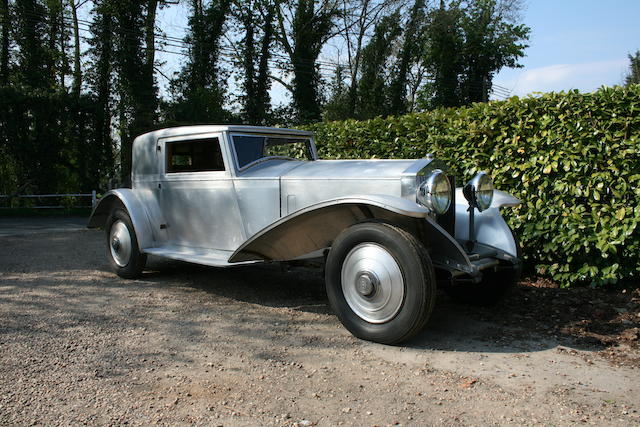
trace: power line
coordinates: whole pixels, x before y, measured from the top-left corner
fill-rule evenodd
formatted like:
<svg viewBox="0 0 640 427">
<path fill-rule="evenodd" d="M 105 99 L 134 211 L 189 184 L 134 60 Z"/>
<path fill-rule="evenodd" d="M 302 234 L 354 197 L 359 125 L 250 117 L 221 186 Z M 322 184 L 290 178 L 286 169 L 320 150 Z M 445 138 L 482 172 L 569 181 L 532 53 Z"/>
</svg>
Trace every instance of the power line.
<svg viewBox="0 0 640 427">
<path fill-rule="evenodd" d="M 337 66 L 348 67 L 348 65 L 335 62 L 308 59 L 300 58 L 293 62 L 289 57 L 274 51 L 271 56 L 275 59 L 289 62 L 293 65 L 300 67 L 317 67 L 324 71 L 333 72 Z M 156 32 L 153 37 L 173 43 L 173 47 L 188 49 L 193 46 L 193 43 L 183 39 Z M 95 23 L 82 19 L 77 19 L 78 29 L 91 32 L 91 26 Z M 34 11 L 23 11 L 22 16 L 27 15 L 33 19 L 50 18 L 44 11 L 41 15 Z M 119 32 L 131 35 L 139 35 L 138 31 L 120 25 L 118 28 Z M 228 46 L 219 46 L 218 51 L 237 57 L 232 47 Z M 66 24 L 65 27 L 73 30 L 73 19 L 62 15 L 61 20 Z M 273 68 L 279 68 L 285 71 L 292 71 L 294 70 L 278 67 L 276 63 Z M 170 53 L 181 54 L 177 52 L 167 52 Z"/>
<path fill-rule="evenodd" d="M 279 54 L 272 53 L 272 57 L 268 61 L 272 67 L 282 71 L 291 72 L 295 71 L 293 67 L 296 66 L 304 68 L 311 68 L 313 65 L 297 62 L 293 62 L 289 58 Z M 188 49 L 193 47 L 193 43 L 175 38 L 171 38 L 156 34 L 156 38 L 163 39 L 168 39 L 172 42 L 166 41 L 160 41 L 156 40 L 156 43 L 181 49 Z M 221 46 L 218 49 L 220 56 L 236 60 L 240 58 L 231 47 Z M 89 21 L 79 22 L 78 30 L 92 33 Z M 155 47 L 156 50 L 161 52 L 189 57 L 189 54 L 184 52 L 178 52 Z M 330 68 L 319 61 L 316 65 L 320 72 L 332 72 L 335 70 Z M 291 65 L 291 68 L 283 67 L 279 61 L 285 61 Z M 124 33 L 133 34 L 135 33 L 125 29 Z M 297 72 L 311 72 L 311 70 L 307 71 L 298 69 Z M 90 41 L 91 38 L 84 37 L 84 41 Z M 140 48 L 148 50 L 148 47 L 142 47 Z M 327 77 L 325 74 L 323 77 Z"/>
</svg>

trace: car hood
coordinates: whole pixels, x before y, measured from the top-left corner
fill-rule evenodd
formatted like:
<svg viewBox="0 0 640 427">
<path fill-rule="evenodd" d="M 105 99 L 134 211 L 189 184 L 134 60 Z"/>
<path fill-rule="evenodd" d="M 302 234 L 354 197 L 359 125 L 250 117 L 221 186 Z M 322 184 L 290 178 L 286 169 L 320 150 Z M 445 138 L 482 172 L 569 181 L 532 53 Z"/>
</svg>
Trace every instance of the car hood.
<svg viewBox="0 0 640 427">
<path fill-rule="evenodd" d="M 326 179 L 355 178 L 359 179 L 378 178 L 397 178 L 407 175 L 415 174 L 430 162 L 426 159 L 412 160 L 386 160 L 320 160 L 309 162 L 304 162 L 282 174 L 282 179 Z"/>
</svg>

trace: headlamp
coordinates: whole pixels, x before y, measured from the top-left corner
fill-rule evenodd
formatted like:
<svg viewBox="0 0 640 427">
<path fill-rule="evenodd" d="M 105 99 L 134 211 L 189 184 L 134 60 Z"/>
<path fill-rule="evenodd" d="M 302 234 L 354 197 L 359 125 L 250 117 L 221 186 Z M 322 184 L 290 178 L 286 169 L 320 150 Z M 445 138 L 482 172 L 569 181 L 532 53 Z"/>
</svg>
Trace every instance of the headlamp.
<svg viewBox="0 0 640 427">
<path fill-rule="evenodd" d="M 469 202 L 471 206 L 476 207 L 481 212 L 489 208 L 492 202 L 494 189 L 491 177 L 484 172 L 478 172 L 463 188 L 463 193 L 465 197 Z"/>
<path fill-rule="evenodd" d="M 435 213 L 440 215 L 445 213 L 449 208 L 451 201 L 451 186 L 447 177 L 443 171 L 439 169 L 435 169 L 417 189 L 417 200 L 423 205 Z"/>
</svg>

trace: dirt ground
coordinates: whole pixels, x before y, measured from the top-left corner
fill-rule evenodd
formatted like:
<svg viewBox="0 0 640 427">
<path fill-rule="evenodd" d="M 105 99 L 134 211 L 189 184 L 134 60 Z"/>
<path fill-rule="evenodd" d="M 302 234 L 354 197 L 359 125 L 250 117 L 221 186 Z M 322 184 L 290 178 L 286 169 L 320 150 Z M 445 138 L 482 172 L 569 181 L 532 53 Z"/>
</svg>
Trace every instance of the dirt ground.
<svg viewBox="0 0 640 427">
<path fill-rule="evenodd" d="M 504 304 L 488 310 L 454 304 L 441 293 L 431 321 L 420 335 L 404 346 L 392 347 L 357 340 L 342 327 L 328 306 L 320 270 L 298 269 L 283 272 L 278 264 L 226 269 L 205 268 L 183 263 L 150 260 L 150 269 L 141 280 L 125 281 L 108 271 L 101 232 L 86 230 L 0 237 L 0 425 L 270 425 L 275 426 L 336 425 L 566 425 L 574 423 L 640 425 L 640 403 L 638 331 L 640 324 L 640 296 L 637 291 L 558 290 L 545 281 L 524 282 Z"/>
</svg>

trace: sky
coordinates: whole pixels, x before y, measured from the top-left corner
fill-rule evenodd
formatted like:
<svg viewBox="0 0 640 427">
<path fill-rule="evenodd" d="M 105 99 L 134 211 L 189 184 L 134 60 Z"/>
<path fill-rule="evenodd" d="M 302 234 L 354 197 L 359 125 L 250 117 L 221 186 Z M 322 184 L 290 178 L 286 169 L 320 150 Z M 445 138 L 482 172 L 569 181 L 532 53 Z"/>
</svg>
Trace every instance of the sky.
<svg viewBox="0 0 640 427">
<path fill-rule="evenodd" d="M 494 77 L 494 83 L 500 91 L 493 95 L 494 99 L 512 95 L 524 96 L 532 93 L 576 89 L 585 92 L 591 92 L 603 85 L 614 85 L 622 83 L 629 66 L 628 54 L 640 49 L 640 0 L 525 0 L 525 9 L 522 14 L 522 22 L 531 28 L 529 46 L 525 51 L 526 56 L 520 60 L 523 68 L 502 70 Z M 173 6 L 159 13 L 160 26 L 169 36 L 182 37 L 187 23 L 187 9 L 183 6 Z M 168 78 L 178 69 L 184 60 L 182 56 L 159 52 L 159 59 L 166 62 L 162 67 L 163 72 Z M 274 84 L 271 93 L 274 103 L 286 103 L 288 97 L 285 89 L 280 84 Z M 332 61 L 331 54 L 325 49 L 320 59 Z M 159 76 L 161 89 L 166 87 L 166 78 Z M 166 48 L 176 52 L 175 46 Z"/>
<path fill-rule="evenodd" d="M 504 69 L 494 78 L 494 83 L 507 89 L 511 94 L 521 96 L 536 92 L 544 92 L 577 89 L 583 92 L 591 92 L 603 85 L 614 85 L 622 83 L 629 67 L 628 54 L 633 53 L 640 49 L 640 0 L 528 0 L 523 16 L 523 23 L 531 28 L 529 47 L 525 50 L 526 56 L 520 62 L 524 68 L 516 69 Z"/>
</svg>

